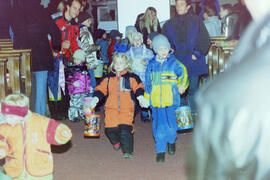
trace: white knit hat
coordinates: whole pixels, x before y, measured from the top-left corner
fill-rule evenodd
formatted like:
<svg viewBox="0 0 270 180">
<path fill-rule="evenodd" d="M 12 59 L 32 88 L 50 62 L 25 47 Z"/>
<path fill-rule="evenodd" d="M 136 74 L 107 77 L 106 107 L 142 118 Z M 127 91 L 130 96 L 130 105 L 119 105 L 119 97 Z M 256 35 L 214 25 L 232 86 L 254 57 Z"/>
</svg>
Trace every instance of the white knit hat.
<svg viewBox="0 0 270 180">
<path fill-rule="evenodd" d="M 77 49 L 73 55 L 73 58 L 76 59 L 78 59 L 84 61 L 86 56 L 85 52 L 81 49 L 78 49 L 78 51 Z"/>
<path fill-rule="evenodd" d="M 163 46 L 163 47 L 167 47 L 170 51 L 171 47 L 169 42 L 167 38 L 167 37 L 161 34 L 157 35 L 154 37 L 152 42 L 154 51 L 157 53 L 158 49 Z"/>
</svg>

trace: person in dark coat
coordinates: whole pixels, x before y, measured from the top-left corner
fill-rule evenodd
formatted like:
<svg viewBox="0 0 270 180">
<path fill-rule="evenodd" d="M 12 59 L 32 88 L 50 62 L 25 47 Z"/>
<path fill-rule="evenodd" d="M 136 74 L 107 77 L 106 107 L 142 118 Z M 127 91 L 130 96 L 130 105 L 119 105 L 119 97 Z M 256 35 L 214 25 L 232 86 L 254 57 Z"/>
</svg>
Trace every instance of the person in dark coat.
<svg viewBox="0 0 270 180">
<path fill-rule="evenodd" d="M 188 72 L 189 84 L 189 88 L 184 95 L 183 98 L 187 97 L 188 103 L 191 107 L 192 112 L 195 117 L 196 115 L 196 109 L 194 101 L 194 95 L 199 87 L 199 76 L 208 73 L 208 68 L 205 60 L 205 56 L 208 52 L 210 44 L 210 40 L 208 32 L 203 22 L 199 16 L 189 13 L 188 12 L 191 6 L 191 0 L 176 0 L 176 5 L 177 15 L 172 18 L 165 23 L 162 30 L 162 33 L 167 36 L 170 42 L 172 48 L 177 59 L 181 61 L 186 67 Z M 180 102 L 185 102 L 184 99 Z"/>
<path fill-rule="evenodd" d="M 52 45 L 54 49 L 61 49 L 61 36 L 60 32 L 57 27 L 53 22 L 48 12 L 40 5 L 40 1 L 36 1 L 26 0 L 22 1 L 18 0 L 14 2 L 14 10 L 13 23 L 12 28 L 14 32 L 14 48 L 21 49 L 32 49 L 31 56 L 31 78 L 32 82 L 31 89 L 31 107 L 32 111 L 45 116 L 46 108 L 47 82 L 48 71 L 50 71 L 54 69 L 52 50 L 51 52 L 50 45 L 48 39 L 48 34 L 50 34 L 53 40 L 53 44 Z"/>
</svg>

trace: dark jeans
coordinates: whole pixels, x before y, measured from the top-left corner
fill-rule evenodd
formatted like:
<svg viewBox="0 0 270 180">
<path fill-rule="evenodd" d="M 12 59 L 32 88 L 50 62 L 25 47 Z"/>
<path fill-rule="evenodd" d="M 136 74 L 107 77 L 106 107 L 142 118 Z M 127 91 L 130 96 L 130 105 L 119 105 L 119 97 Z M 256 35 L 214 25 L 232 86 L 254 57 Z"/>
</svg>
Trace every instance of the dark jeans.
<svg viewBox="0 0 270 180">
<path fill-rule="evenodd" d="M 105 132 L 110 141 L 113 145 L 119 142 L 120 142 L 121 150 L 122 148 L 123 153 L 132 153 L 134 148 L 134 136 L 132 132 L 132 126 L 128 125 L 127 125 L 122 124 L 117 127 L 113 128 L 105 128 Z"/>
</svg>

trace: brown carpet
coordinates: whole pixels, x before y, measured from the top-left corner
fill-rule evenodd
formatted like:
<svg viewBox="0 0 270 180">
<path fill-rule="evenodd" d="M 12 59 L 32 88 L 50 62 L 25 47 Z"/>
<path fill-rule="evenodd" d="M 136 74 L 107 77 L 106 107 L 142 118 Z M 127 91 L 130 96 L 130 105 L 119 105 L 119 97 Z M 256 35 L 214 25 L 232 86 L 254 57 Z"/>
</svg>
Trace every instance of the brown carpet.
<svg viewBox="0 0 270 180">
<path fill-rule="evenodd" d="M 184 169 L 185 155 L 189 141 L 191 137 L 192 133 L 178 134 L 178 138 L 176 142 L 176 153 L 172 156 L 166 155 L 165 163 L 156 163 L 155 158 L 156 157 L 154 145 L 154 140 L 152 134 L 151 123 L 141 123 L 137 115 L 135 122 L 134 149 L 133 159 L 127 159 L 123 158 L 121 151 L 114 151 L 109 141 L 105 135 L 102 120 L 101 135 L 99 139 L 83 139 L 83 130 L 84 126 L 83 122 L 73 123 L 67 120 L 63 121 L 62 122 L 68 125 L 72 129 L 73 135 L 71 142 L 65 145 L 59 146 L 52 146 L 52 150 L 54 155 L 54 179 L 57 180 L 136 180 L 186 180 L 185 170 Z"/>
</svg>

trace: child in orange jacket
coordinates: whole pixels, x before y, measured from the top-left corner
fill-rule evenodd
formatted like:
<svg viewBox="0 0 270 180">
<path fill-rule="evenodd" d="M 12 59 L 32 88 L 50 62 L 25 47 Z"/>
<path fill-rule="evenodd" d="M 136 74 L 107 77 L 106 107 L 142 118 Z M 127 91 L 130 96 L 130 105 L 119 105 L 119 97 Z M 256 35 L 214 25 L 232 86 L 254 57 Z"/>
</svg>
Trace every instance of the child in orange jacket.
<svg viewBox="0 0 270 180">
<path fill-rule="evenodd" d="M 127 55 L 123 53 L 116 53 L 113 57 L 113 61 L 111 65 L 111 72 L 106 75 L 100 84 L 95 88 L 95 92 L 92 100 L 90 103 L 90 107 L 93 109 L 101 99 L 107 96 L 105 115 L 105 132 L 113 146 L 114 149 L 117 150 L 122 149 L 125 158 L 132 158 L 133 148 L 133 136 L 134 104 L 135 96 L 139 102 L 142 107 L 149 107 L 149 102 L 143 97 L 144 93 L 144 88 L 142 83 L 139 77 L 130 71 L 131 69 Z"/>
<path fill-rule="evenodd" d="M 14 179 L 41 179 L 43 180 L 48 179 L 53 179 L 53 159 L 50 144 L 59 145 L 67 143 L 71 138 L 72 134 L 70 129 L 65 125 L 56 121 L 32 112 L 29 109 L 29 100 L 24 94 L 11 94 L 6 97 L 1 105 L 0 117 L 0 159 L 4 158 L 6 159 L 4 167 L 6 175 Z"/>
</svg>

